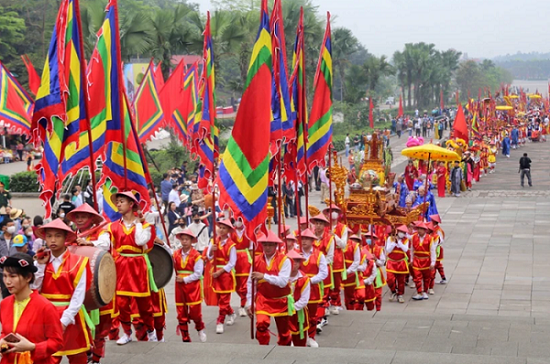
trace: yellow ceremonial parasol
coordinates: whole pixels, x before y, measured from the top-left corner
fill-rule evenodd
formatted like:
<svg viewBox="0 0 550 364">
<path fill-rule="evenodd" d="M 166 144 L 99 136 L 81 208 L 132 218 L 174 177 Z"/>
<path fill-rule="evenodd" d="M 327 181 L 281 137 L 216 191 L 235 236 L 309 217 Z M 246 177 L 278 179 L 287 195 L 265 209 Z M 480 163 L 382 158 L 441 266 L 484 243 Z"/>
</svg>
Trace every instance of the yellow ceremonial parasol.
<svg viewBox="0 0 550 364">
<path fill-rule="evenodd" d="M 511 95 L 507 97 L 509 97 L 509 98 L 513 99 L 517 99 L 520 97 L 517 95 Z"/>
<path fill-rule="evenodd" d="M 428 169 L 426 178 L 430 175 L 430 165 L 432 160 L 437 161 L 443 161 L 447 162 L 452 161 L 460 161 L 461 157 L 455 152 L 430 143 L 418 146 L 407 148 L 401 151 L 401 154 L 407 157 L 416 159 L 427 160 Z M 426 180 L 424 190 L 425 190 L 424 201 L 425 203 L 429 191 L 428 188 L 428 177 Z M 426 214 L 429 212 L 426 210 Z"/>
<path fill-rule="evenodd" d="M 542 96 L 538 94 L 532 94 L 527 96 L 530 97 L 528 98 L 535 99 L 542 98 Z"/>
<path fill-rule="evenodd" d="M 442 161 L 453 161 L 458 160 L 460 161 L 461 157 L 455 152 L 441 147 L 433 144 L 424 144 L 426 145 L 417 146 L 404 149 L 401 152 L 401 154 L 407 157 L 415 159 Z"/>
<path fill-rule="evenodd" d="M 500 105 L 495 107 L 496 110 L 513 110 L 513 107 L 512 106 L 504 105 Z"/>
</svg>

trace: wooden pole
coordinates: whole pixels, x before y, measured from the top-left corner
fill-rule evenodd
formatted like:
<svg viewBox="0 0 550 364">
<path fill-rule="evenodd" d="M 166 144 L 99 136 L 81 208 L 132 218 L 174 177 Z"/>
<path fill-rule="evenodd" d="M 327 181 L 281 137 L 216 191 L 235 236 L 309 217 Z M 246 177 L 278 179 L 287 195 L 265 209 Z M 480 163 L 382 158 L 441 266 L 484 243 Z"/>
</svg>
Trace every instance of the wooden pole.
<svg viewBox="0 0 550 364">
<path fill-rule="evenodd" d="M 89 102 L 86 82 L 85 82 L 79 86 L 81 86 L 84 98 L 85 120 L 86 127 L 88 131 L 89 164 L 90 172 L 90 176 L 92 183 L 93 192 L 92 194 L 93 206 L 96 211 L 99 211 L 96 194 L 97 190 L 95 175 L 95 165 L 93 147 L 92 133 L 88 103 Z M 87 81 L 86 72 L 85 57 L 82 33 L 82 25 L 78 0 L 75 0 L 75 8 L 79 10 L 75 12 L 77 23 L 77 25 L 81 31 L 79 33 L 79 38 L 80 45 L 79 50 L 81 59 L 80 60 L 80 67 L 81 77 L 84 81 Z"/>
</svg>

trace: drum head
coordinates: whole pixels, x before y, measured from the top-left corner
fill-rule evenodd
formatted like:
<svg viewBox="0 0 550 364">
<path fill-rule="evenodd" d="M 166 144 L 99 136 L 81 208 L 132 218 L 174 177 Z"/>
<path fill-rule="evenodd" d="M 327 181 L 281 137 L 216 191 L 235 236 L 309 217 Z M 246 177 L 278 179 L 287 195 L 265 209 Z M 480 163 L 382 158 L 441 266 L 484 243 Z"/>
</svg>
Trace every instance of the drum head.
<svg viewBox="0 0 550 364">
<path fill-rule="evenodd" d="M 114 260 L 110 253 L 106 252 L 103 252 L 100 258 L 98 263 L 95 267 L 95 277 L 97 277 L 97 282 L 99 294 L 101 300 L 105 305 L 110 303 L 115 295 L 116 287 L 116 268 Z"/>
<path fill-rule="evenodd" d="M 171 280 L 174 268 L 172 258 L 169 252 L 163 247 L 155 243 L 153 249 L 148 253 L 150 261 L 152 266 L 155 283 L 158 288 L 162 288 L 166 286 Z"/>
</svg>

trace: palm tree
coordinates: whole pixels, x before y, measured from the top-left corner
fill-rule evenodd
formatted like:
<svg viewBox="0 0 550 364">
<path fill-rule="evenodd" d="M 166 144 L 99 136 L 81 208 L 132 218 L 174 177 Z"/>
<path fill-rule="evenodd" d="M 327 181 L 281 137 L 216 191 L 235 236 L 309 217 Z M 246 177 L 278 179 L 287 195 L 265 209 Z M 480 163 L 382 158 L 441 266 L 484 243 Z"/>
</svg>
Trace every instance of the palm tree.
<svg viewBox="0 0 550 364">
<path fill-rule="evenodd" d="M 340 27 L 333 30 L 332 34 L 333 46 L 333 64 L 338 72 L 338 79 L 340 86 L 340 100 L 343 100 L 345 96 L 345 84 L 344 80 L 346 68 L 349 67 L 350 63 L 349 57 L 358 50 L 359 42 L 349 29 Z"/>
<path fill-rule="evenodd" d="M 391 64 L 388 62 L 386 56 L 382 55 L 380 58 L 373 56 L 369 57 L 362 66 L 362 71 L 366 77 L 367 87 L 367 91 L 371 97 L 374 91 L 374 90 L 378 84 L 381 77 L 383 77 L 395 74 L 395 71 Z"/>
<path fill-rule="evenodd" d="M 146 48 L 149 54 L 159 61 L 165 78 L 169 77 L 169 71 L 172 66 L 171 61 L 172 56 L 187 50 L 193 45 L 202 44 L 202 37 L 194 24 L 189 21 L 190 17 L 195 13 L 190 7 L 185 4 L 179 4 L 173 9 L 157 9 L 152 15 L 150 21 L 150 46 Z"/>
</svg>

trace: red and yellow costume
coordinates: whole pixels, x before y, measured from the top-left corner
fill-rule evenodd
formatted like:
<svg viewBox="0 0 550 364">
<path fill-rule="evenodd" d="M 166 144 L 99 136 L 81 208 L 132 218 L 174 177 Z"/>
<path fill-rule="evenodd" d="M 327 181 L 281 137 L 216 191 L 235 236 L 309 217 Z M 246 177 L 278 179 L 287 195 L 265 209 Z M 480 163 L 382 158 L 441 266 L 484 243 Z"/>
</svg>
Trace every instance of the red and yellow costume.
<svg viewBox="0 0 550 364">
<path fill-rule="evenodd" d="M 295 347 L 306 346 L 308 334 L 307 333 L 309 329 L 309 318 L 308 309 L 306 305 L 301 311 L 302 312 L 296 311 L 289 319 L 289 327 L 292 338 L 292 342 Z M 311 292 L 310 280 L 305 273 L 299 272 L 300 277 L 295 280 L 290 283 L 294 300 L 294 302 L 298 302 L 301 298 L 303 294 L 309 286 L 309 292 Z"/>
<path fill-rule="evenodd" d="M 235 267 L 236 287 L 236 291 L 241 300 L 241 307 L 244 307 L 246 303 L 247 287 L 247 282 L 250 271 L 252 260 L 250 252 L 251 240 L 246 237 L 244 228 L 243 230 L 236 229 L 231 235 L 231 238 L 235 243 L 237 254 L 237 261 Z"/>
<path fill-rule="evenodd" d="M 63 348 L 63 329 L 60 321 L 56 319 L 58 315 L 57 309 L 44 297 L 34 290 L 28 299 L 20 303 L 15 301 L 15 296 L 12 295 L 2 300 L 0 304 L 0 320 L 2 327 L 1 337 L 4 337 L 11 333 L 16 333 L 22 335 L 35 345 L 35 350 L 31 352 L 3 354 L 0 363 L 2 364 L 23 363 L 46 364 L 52 363 L 52 355 Z"/>
<path fill-rule="evenodd" d="M 371 246 L 371 252 L 376 260 L 381 264 L 379 266 L 377 262 L 377 268 L 378 272 L 374 284 L 376 298 L 375 303 L 376 310 L 379 311 L 381 310 L 382 300 L 382 291 L 383 287 L 387 284 L 382 268 L 385 264 L 386 259 L 383 246 L 375 245 Z"/>
<path fill-rule="evenodd" d="M 49 261 L 45 267 L 42 285 L 40 292 L 42 296 L 49 300 L 56 307 L 59 319 L 62 317 L 63 313 L 68 307 L 74 292 L 84 272 L 86 272 L 86 290 L 90 289 L 91 281 L 91 273 L 88 262 L 88 258 L 72 254 L 68 250 L 63 253 L 62 262 L 56 274 L 53 264 Z M 91 343 L 91 338 L 85 320 L 85 310 L 83 306 L 74 318 L 75 324 L 68 325 L 63 334 L 63 348 L 59 351 L 53 354 L 55 361 L 60 362 L 62 356 L 76 356 L 83 357 L 86 361 L 86 352 L 90 349 Z"/>
<path fill-rule="evenodd" d="M 375 273 L 376 275 L 376 266 L 373 259 L 368 259 L 371 254 L 368 246 L 364 246 L 361 250 L 361 257 L 360 266 L 366 267 L 363 272 L 358 272 L 358 284 L 355 291 L 356 299 L 355 310 L 362 310 L 366 304 L 368 310 L 370 311 L 374 309 L 374 303 L 376 299 L 374 284 L 374 280 L 371 284 L 364 282 Z"/>
<path fill-rule="evenodd" d="M 270 340 L 269 326 L 272 316 L 275 320 L 278 333 L 278 345 L 286 346 L 291 344 L 291 336 L 289 326 L 289 316 L 294 315 L 294 308 L 291 300 L 289 305 L 289 300 L 292 296 L 292 291 L 289 283 L 283 287 L 269 283 L 265 278 L 257 281 L 257 293 L 255 299 L 256 329 L 256 337 L 260 345 L 268 345 Z M 276 251 L 268 264 L 266 255 L 256 256 L 254 260 L 254 271 L 273 276 L 279 276 L 284 264 L 288 264 L 290 269 L 290 262 L 286 255 Z"/>
<path fill-rule="evenodd" d="M 308 330 L 308 335 L 310 338 L 314 338 L 316 333 L 317 319 L 317 310 L 319 305 L 323 299 L 324 283 L 322 282 L 314 284 L 310 282 L 310 296 L 307 307 L 309 315 Z M 319 274 L 320 268 L 319 270 L 322 253 L 313 247 L 311 254 L 307 260 L 303 261 L 300 270 L 311 279 L 313 277 Z"/>
<path fill-rule="evenodd" d="M 131 335 L 131 330 L 132 300 L 135 300 L 141 320 L 149 332 L 154 330 L 154 322 L 151 298 L 151 289 L 152 273 L 149 268 L 148 258 L 146 254 L 152 248 L 155 237 L 154 230 L 152 231 L 150 241 L 146 244 L 141 246 L 136 243 L 135 236 L 135 225 L 128 229 L 122 220 L 108 224 L 108 229 L 114 254 L 117 276 L 116 301 L 115 303 L 120 312 L 119 319 L 125 333 Z M 149 228 L 151 224 L 143 223 L 142 225 L 143 229 Z"/>
<path fill-rule="evenodd" d="M 186 283 L 175 283 L 175 296 L 178 324 L 178 329 L 184 341 L 190 342 L 188 325 L 191 320 L 195 323 L 195 327 L 197 331 L 203 330 L 205 326 L 202 317 L 202 308 L 201 304 L 203 299 L 202 294 L 202 276 L 200 279 Z M 188 277 L 194 273 L 196 265 L 202 263 L 202 255 L 192 247 L 187 255 L 183 258 L 182 249 L 178 249 L 173 255 L 174 267 L 177 276 L 183 278 Z"/>
<path fill-rule="evenodd" d="M 344 258 L 344 250 L 337 245 L 333 238 L 334 248 L 334 257 L 332 267 L 332 272 L 333 282 L 332 287 L 330 291 L 330 299 L 333 306 L 341 306 L 340 290 L 342 285 L 342 281 L 347 279 L 346 265 Z M 346 232 L 347 226 L 339 222 L 334 226 L 333 233 L 341 239 L 344 237 L 344 233 L 347 236 Z"/>
<path fill-rule="evenodd" d="M 217 294 L 219 310 L 219 315 L 217 320 L 217 324 L 223 324 L 225 321 L 225 316 L 233 314 L 234 312 L 230 304 L 231 293 L 236 291 L 236 280 L 234 270 L 228 272 L 224 270 L 220 276 L 216 278 L 211 277 L 211 282 L 208 283 L 213 286 L 213 291 Z M 222 238 L 217 238 L 214 244 L 217 246 L 217 250 L 213 254 L 213 258 L 212 273 L 224 268 L 229 262 L 231 249 L 236 248 L 236 244 L 229 238 L 225 239 L 223 244 Z"/>
<path fill-rule="evenodd" d="M 320 318 L 324 316 L 325 309 L 329 307 L 329 295 L 330 291 L 333 286 L 333 279 L 332 264 L 328 261 L 331 251 L 334 252 L 334 238 L 330 234 L 325 231 L 323 234 L 322 238 L 318 239 L 313 243 L 313 247 L 321 252 L 327 259 L 327 263 L 328 275 L 325 279 L 323 283 L 324 287 L 322 297 L 323 297 L 322 302 L 318 305 L 317 312 L 317 317 Z"/>
<path fill-rule="evenodd" d="M 347 279 L 342 281 L 342 285 L 344 288 L 344 293 L 345 303 L 346 309 L 351 310 L 355 310 L 356 297 L 355 292 L 356 288 L 359 284 L 359 277 L 357 272 L 352 272 L 347 275 Z M 347 247 L 344 253 L 345 266 L 349 266 L 353 263 L 356 252 L 360 250 L 360 244 L 348 239 Z"/>
<path fill-rule="evenodd" d="M 444 255 L 444 248 L 442 244 L 445 238 L 445 234 L 442 228 L 438 224 L 434 224 L 434 229 L 432 235 L 433 239 L 433 243 L 436 244 L 436 259 L 435 268 L 432 272 L 432 278 L 430 288 L 434 287 L 436 272 L 438 272 L 442 279 L 446 279 L 443 263 Z"/>
<path fill-rule="evenodd" d="M 429 234 L 426 234 L 422 237 L 417 233 L 413 235 L 412 242 L 412 247 L 413 253 L 412 260 L 413 276 L 417 291 L 420 294 L 428 291 L 432 277 L 432 273 L 430 269 L 431 262 L 432 238 Z M 433 257 L 434 261 L 435 257 Z"/>
<path fill-rule="evenodd" d="M 386 244 L 387 258 L 386 270 L 387 274 L 387 282 L 389 287 L 392 292 L 398 295 L 403 295 L 404 291 L 405 281 L 409 274 L 409 261 L 407 253 L 408 249 L 405 251 L 400 247 L 396 245 L 397 243 L 395 237 L 389 237 Z M 407 238 L 403 238 L 398 240 L 406 247 L 408 248 L 409 242 Z M 393 249 L 388 248 L 392 245 L 394 245 Z"/>
</svg>

